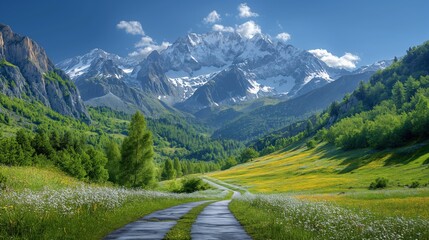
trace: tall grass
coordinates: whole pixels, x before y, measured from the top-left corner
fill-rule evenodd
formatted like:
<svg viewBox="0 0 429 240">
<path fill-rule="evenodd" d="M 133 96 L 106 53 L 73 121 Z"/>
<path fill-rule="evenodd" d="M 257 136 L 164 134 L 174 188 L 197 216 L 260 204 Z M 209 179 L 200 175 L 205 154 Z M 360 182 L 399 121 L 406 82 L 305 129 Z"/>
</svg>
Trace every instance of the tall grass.
<svg viewBox="0 0 429 240">
<path fill-rule="evenodd" d="M 285 195 L 280 194 L 272 195 L 253 195 L 247 194 L 236 200 L 233 201 L 230 207 L 233 212 L 249 233 L 256 239 L 370 239 L 429 239 L 429 221 L 417 218 L 391 217 L 382 217 L 371 213 L 365 210 L 358 211 L 345 208 L 332 204 L 324 202 L 314 202 L 301 200 Z M 259 223 L 254 222 L 254 218 L 258 219 Z"/>
<path fill-rule="evenodd" d="M 151 212 L 186 202 L 218 197 L 219 191 L 209 191 L 204 193 L 184 194 L 177 194 L 140 190 L 132 190 L 120 188 L 102 187 L 95 187 L 82 185 L 80 186 L 56 190 L 48 189 L 37 191 L 26 190 L 21 192 L 6 192 L 0 193 L 0 239 L 10 238 L 19 239 L 99 239 L 116 229 Z"/>
<path fill-rule="evenodd" d="M 390 216 L 394 217 L 398 216 L 411 217 L 417 217 L 427 219 L 429 219 L 429 188 L 409 189 L 405 188 L 403 189 L 383 190 L 373 191 L 369 190 L 350 193 L 338 194 L 333 194 L 297 195 L 296 198 L 313 201 L 325 201 L 332 202 L 338 205 L 352 209 L 366 209 L 375 214 L 383 216 Z"/>
</svg>

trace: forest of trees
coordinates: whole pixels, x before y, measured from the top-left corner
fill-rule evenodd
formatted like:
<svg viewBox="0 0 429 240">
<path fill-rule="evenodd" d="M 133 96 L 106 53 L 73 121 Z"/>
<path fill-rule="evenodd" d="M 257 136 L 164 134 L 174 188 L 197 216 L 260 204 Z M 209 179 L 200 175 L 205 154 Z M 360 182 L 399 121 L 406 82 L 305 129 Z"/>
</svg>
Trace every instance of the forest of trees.
<svg viewBox="0 0 429 240">
<path fill-rule="evenodd" d="M 271 134 L 251 143 L 251 146 L 264 155 L 283 148 L 304 138 L 315 135 L 315 139 L 329 142 L 344 149 L 367 148 L 381 149 L 401 146 L 418 141 L 423 141 L 429 138 L 429 92 L 429 41 L 420 46 L 410 48 L 402 59 L 394 61 L 392 65 L 386 69 L 378 72 L 372 76 L 369 83 L 361 83 L 353 93 L 345 96 L 342 102 L 333 102 L 328 109 L 321 113 L 314 115 L 306 120 L 295 123 L 286 128 Z M 309 140 L 308 146 L 314 146 L 316 140 Z"/>
<path fill-rule="evenodd" d="M 15 137 L 0 138 L 0 163 L 11 166 L 48 165 L 55 165 L 65 172 L 79 179 L 97 182 L 105 182 L 108 178 L 108 173 L 105 167 L 107 160 L 104 152 L 89 144 L 84 141 L 84 136 L 70 130 L 58 129 L 49 129 L 46 125 L 42 125 L 37 128 L 35 133 L 22 129 L 18 130 Z"/>
<path fill-rule="evenodd" d="M 96 182 L 112 181 L 119 184 L 122 177 L 120 174 L 121 170 L 120 162 L 122 158 L 121 151 L 121 138 L 116 136 L 129 134 L 129 124 L 131 120 L 131 115 L 106 109 L 90 109 L 90 113 L 93 120 L 90 125 L 57 113 L 37 102 L 10 98 L 0 93 L 0 126 L 2 130 L 0 134 L 0 164 L 11 166 L 55 166 L 72 176 L 85 181 Z M 181 158 L 180 163 L 183 175 L 220 170 L 223 163 L 222 159 L 218 161 L 204 161 Z M 160 180 L 164 162 L 168 157 L 162 155 L 156 159 L 155 157 L 153 179 Z M 210 146 L 210 139 L 206 137 L 206 149 L 217 149 Z M 222 150 L 218 156 L 228 155 Z M 238 144 L 232 145 L 238 149 L 243 145 Z M 153 138 L 154 143 L 159 138 L 158 134 Z M 238 151 L 231 148 L 227 151 Z M 188 129 L 183 129 L 184 135 Z M 155 143 L 155 151 L 157 147 Z"/>
<path fill-rule="evenodd" d="M 379 149 L 401 146 L 415 141 L 426 140 L 429 136 L 429 93 L 429 41 L 421 46 L 409 49 L 406 56 L 399 61 L 394 62 L 392 66 L 374 75 L 368 84 L 363 84 L 341 103 L 331 108 L 332 116 L 340 120 L 327 130 L 321 130 L 318 136 L 340 147 L 348 149 L 369 147 Z"/>
<path fill-rule="evenodd" d="M 429 137 L 429 133 L 427 130 L 429 126 L 429 77 L 421 77 L 417 82 L 412 76 L 405 82 L 406 88 L 400 81 L 396 82 L 392 89 L 391 99 L 385 100 L 378 104 L 371 110 L 358 113 L 350 117 L 344 118 L 327 130 L 320 131 L 322 138 L 340 147 L 347 149 L 370 147 L 380 149 L 401 146 L 410 142 Z M 368 86 L 366 91 L 370 91 L 374 88 L 380 88 L 382 84 L 376 84 L 376 86 Z M 418 83 L 420 89 L 414 89 L 411 82 Z"/>
<path fill-rule="evenodd" d="M 243 143 L 232 140 L 217 140 L 210 138 L 210 130 L 193 120 L 171 115 L 166 115 L 156 119 L 148 118 L 146 120 L 148 128 L 153 134 L 153 139 L 157 155 L 155 160 L 164 161 L 169 158 L 172 159 L 176 157 L 183 160 L 191 160 L 195 161 L 199 160 L 208 161 L 220 161 L 231 155 L 235 155 L 244 147 Z M 99 107 L 95 108 L 89 108 L 92 117 L 95 122 L 94 125 L 100 132 L 104 132 L 110 134 L 127 134 L 127 123 L 131 117 L 130 115 L 112 110 L 104 107 Z"/>
</svg>

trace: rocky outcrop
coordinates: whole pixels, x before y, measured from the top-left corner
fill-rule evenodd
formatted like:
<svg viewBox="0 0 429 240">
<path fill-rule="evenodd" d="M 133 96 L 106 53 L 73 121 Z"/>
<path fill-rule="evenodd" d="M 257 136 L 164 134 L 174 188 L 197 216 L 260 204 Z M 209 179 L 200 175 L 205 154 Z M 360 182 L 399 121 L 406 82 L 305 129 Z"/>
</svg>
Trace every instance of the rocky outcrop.
<svg viewBox="0 0 429 240">
<path fill-rule="evenodd" d="M 244 71 L 237 67 L 236 65 L 219 73 L 215 76 L 203 86 L 198 89 L 191 97 L 184 102 L 177 105 L 181 109 L 191 112 L 195 112 L 207 107 L 231 103 L 238 102 L 245 98 L 248 99 L 252 99 L 258 97 L 257 93 L 252 91 L 255 87 L 250 81 L 246 79 Z"/>
<path fill-rule="evenodd" d="M 0 24 L 0 91 L 8 96 L 21 98 L 25 96 L 41 102 L 45 105 L 62 114 L 70 116 L 87 121 L 89 121 L 89 116 L 79 94 L 78 90 L 68 77 L 62 70 L 56 69 L 54 65 L 49 59 L 45 51 L 35 42 L 29 38 L 12 32 L 11 28 L 6 25 Z"/>
<path fill-rule="evenodd" d="M 165 72 L 161 66 L 160 57 L 159 53 L 157 51 L 153 51 L 141 65 L 141 68 L 137 75 L 137 82 L 139 82 L 144 92 L 150 93 L 156 96 L 162 97 L 166 96 L 174 98 L 176 92 L 166 76 Z"/>
</svg>

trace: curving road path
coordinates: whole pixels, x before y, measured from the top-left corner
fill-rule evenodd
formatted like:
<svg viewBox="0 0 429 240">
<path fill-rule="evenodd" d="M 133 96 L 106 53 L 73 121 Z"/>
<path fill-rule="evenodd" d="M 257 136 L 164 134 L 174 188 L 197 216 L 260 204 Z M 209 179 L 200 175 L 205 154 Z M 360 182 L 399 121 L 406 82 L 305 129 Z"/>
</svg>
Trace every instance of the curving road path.
<svg viewBox="0 0 429 240">
<path fill-rule="evenodd" d="M 119 240 L 144 239 L 163 239 L 166 234 L 177 222 L 177 220 L 187 213 L 193 208 L 209 201 L 202 201 L 196 202 L 188 203 L 157 211 L 150 214 L 113 232 L 103 239 L 110 240 L 116 239 Z"/>
<path fill-rule="evenodd" d="M 230 211 L 228 207 L 230 200 L 226 200 L 212 203 L 204 209 L 197 218 L 195 223 L 192 225 L 191 234 L 192 239 L 198 240 L 219 239 L 224 239 L 228 240 L 237 239 L 244 240 L 251 239 L 249 235 L 245 232 L 243 228 Z"/>
<path fill-rule="evenodd" d="M 230 240 L 235 239 L 246 240 L 251 239 L 240 224 L 229 210 L 228 206 L 231 200 L 225 200 L 213 203 L 207 206 L 198 216 L 191 229 L 191 235 L 192 239 L 200 240 L 219 239 L 223 239 Z M 209 201 L 201 201 L 184 204 L 158 211 L 148 215 L 113 232 L 103 239 L 109 240 L 118 239 L 118 240 L 145 239 L 163 239 L 170 229 L 176 224 L 178 220 L 193 208 Z M 231 191 L 230 189 L 215 183 L 207 179 L 203 179 L 209 184 L 219 189 Z M 239 196 L 239 192 L 234 191 L 233 198 Z"/>
</svg>

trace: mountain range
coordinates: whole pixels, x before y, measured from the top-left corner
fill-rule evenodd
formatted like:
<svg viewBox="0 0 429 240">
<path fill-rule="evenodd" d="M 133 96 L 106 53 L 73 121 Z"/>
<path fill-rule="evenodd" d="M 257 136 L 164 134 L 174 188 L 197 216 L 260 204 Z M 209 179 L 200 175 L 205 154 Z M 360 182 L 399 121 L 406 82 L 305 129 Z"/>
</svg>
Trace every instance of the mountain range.
<svg viewBox="0 0 429 240">
<path fill-rule="evenodd" d="M 371 65 L 362 67 L 352 72 L 330 67 L 308 51 L 298 49 L 291 45 L 262 34 L 258 34 L 249 39 L 237 33 L 215 31 L 202 34 L 191 33 L 178 39 L 166 49 L 160 52 L 154 51 L 140 63 L 133 58 L 123 57 L 94 48 L 89 53 L 62 61 L 55 65 L 49 59 L 44 50 L 31 39 L 15 34 L 7 25 L 0 25 L 0 91 L 8 96 L 34 99 L 62 114 L 84 119 L 89 119 L 85 106 L 103 106 L 129 113 L 140 110 L 150 117 L 157 117 L 167 113 L 182 115 L 189 113 L 217 129 L 214 136 L 221 138 L 230 138 L 242 140 L 250 139 L 280 128 L 328 106 L 330 102 L 341 99 L 347 93 L 352 91 L 360 81 L 367 81 L 374 72 L 390 65 L 392 61 L 381 61 Z"/>
<path fill-rule="evenodd" d="M 56 66 L 64 70 L 83 89 L 88 79 L 93 79 L 92 84 L 106 85 L 105 82 L 115 79 L 123 85 L 123 91 L 114 90 L 104 87 L 102 92 L 85 94 L 84 100 L 88 101 L 93 98 L 98 98 L 102 95 L 113 94 L 126 102 L 142 107 L 141 103 L 130 97 L 125 97 L 123 92 L 129 92 L 129 88 L 133 88 L 140 92 L 186 111 L 193 113 L 205 108 L 222 105 L 229 105 L 266 96 L 286 95 L 290 97 L 296 97 L 334 81 L 344 75 L 359 73 L 385 68 L 389 61 L 385 61 L 351 72 L 341 69 L 331 68 L 307 51 L 298 49 L 291 45 L 281 41 L 273 40 L 268 36 L 259 34 L 250 39 L 244 37 L 237 33 L 212 31 L 208 33 L 202 34 L 191 33 L 176 40 L 170 47 L 159 53 L 155 51 L 141 62 L 137 62 L 130 58 L 123 58 L 96 48 L 85 55 L 63 60 Z"/>
<path fill-rule="evenodd" d="M 359 81 L 367 81 L 371 74 L 390 65 L 392 60 L 382 61 L 350 71 L 330 67 L 308 51 L 299 49 L 282 41 L 274 40 L 267 35 L 259 34 L 250 39 L 233 32 L 218 32 L 214 31 L 202 34 L 191 33 L 177 39 L 171 46 L 160 52 L 154 51 L 140 63 L 135 58 L 123 57 L 95 48 L 88 53 L 59 62 L 56 66 L 64 70 L 73 80 L 80 90 L 84 101 L 90 105 L 105 106 L 117 109 L 139 109 L 151 116 L 155 115 L 159 112 L 172 111 L 168 106 L 190 113 L 208 123 L 215 119 L 219 119 L 219 115 L 228 116 L 212 126 L 221 127 L 216 135 L 233 137 L 228 134 L 220 134 L 228 129 L 235 128 L 234 122 L 250 127 L 254 126 L 255 121 L 244 120 L 269 111 L 264 117 L 274 119 L 282 117 L 289 123 L 294 119 L 300 119 L 309 113 L 321 110 L 333 101 L 340 100 L 347 93 L 353 91 Z M 281 103 L 252 112 L 247 109 L 245 114 L 237 110 L 234 106 L 255 101 L 263 102 L 267 97 Z M 284 121 L 272 125 L 269 120 L 264 122 L 261 133 L 276 129 L 284 125 Z M 338 84 L 332 84 L 338 80 Z"/>
</svg>

